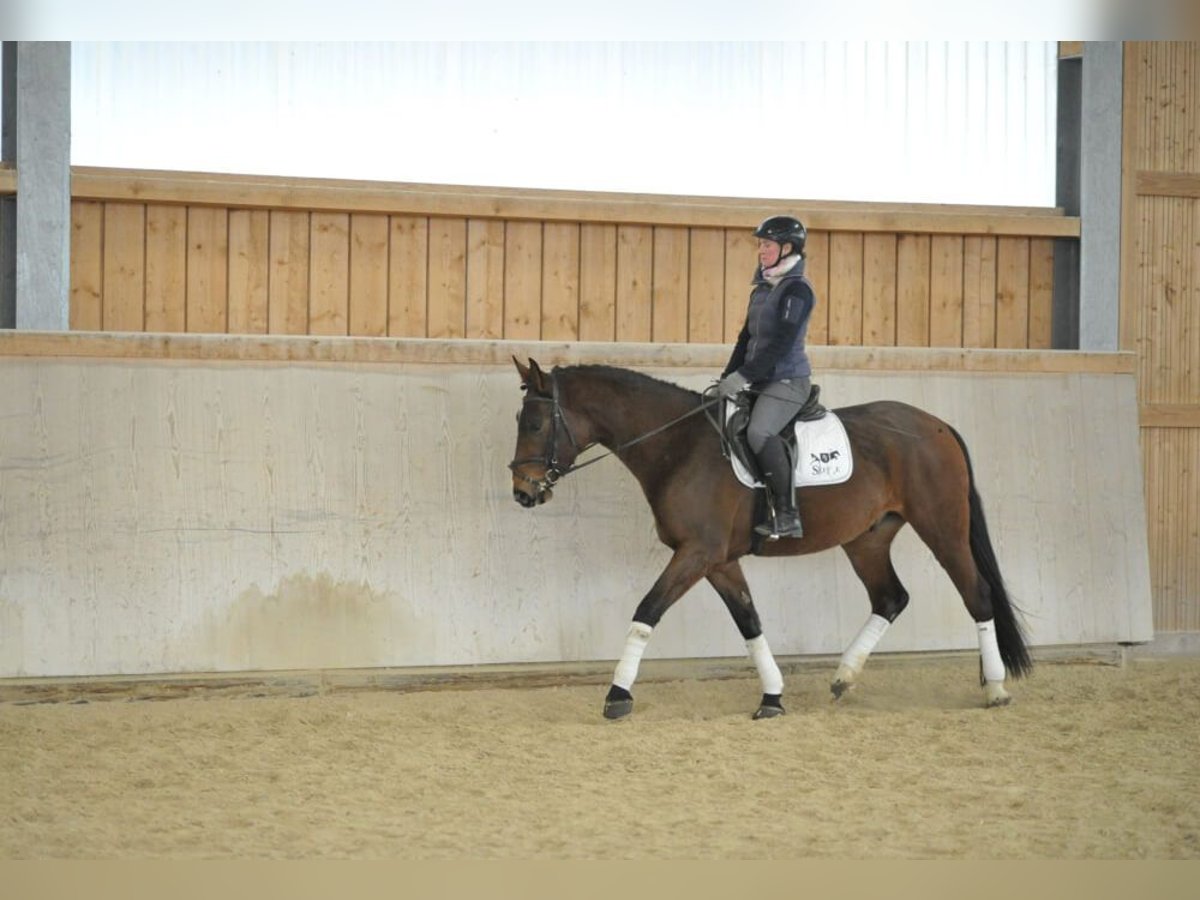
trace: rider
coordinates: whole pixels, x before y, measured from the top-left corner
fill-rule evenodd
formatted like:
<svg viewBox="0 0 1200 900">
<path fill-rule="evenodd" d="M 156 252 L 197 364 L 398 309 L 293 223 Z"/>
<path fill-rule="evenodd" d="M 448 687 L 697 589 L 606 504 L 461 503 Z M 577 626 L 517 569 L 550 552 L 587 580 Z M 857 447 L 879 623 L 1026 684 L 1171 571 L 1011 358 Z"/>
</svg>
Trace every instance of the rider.
<svg viewBox="0 0 1200 900">
<path fill-rule="evenodd" d="M 774 523 L 758 525 L 755 530 L 772 538 L 803 536 L 803 532 L 794 497 L 789 456 L 780 433 L 808 398 L 811 387 L 811 367 L 805 348 L 807 326 L 816 301 L 813 284 L 804 276 L 806 229 L 798 219 L 790 216 L 772 216 L 763 221 L 753 233 L 758 240 L 758 265 L 753 278 L 746 319 L 717 388 L 720 395 L 729 400 L 748 388 L 755 397 L 746 438 L 758 462 L 774 513 Z"/>
</svg>

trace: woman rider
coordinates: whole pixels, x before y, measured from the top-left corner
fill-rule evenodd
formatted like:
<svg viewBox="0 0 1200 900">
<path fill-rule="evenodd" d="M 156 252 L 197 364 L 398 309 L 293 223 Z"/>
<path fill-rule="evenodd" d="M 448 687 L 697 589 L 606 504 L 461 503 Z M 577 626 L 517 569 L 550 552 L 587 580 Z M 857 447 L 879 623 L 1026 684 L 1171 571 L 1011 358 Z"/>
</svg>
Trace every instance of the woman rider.
<svg viewBox="0 0 1200 900">
<path fill-rule="evenodd" d="M 772 538 L 803 536 L 803 531 L 795 503 L 790 462 L 781 432 L 803 405 L 811 389 L 811 367 L 805 348 L 807 326 L 816 301 L 814 288 L 804 274 L 806 229 L 798 219 L 790 216 L 772 216 L 763 221 L 753 233 L 758 240 L 758 265 L 753 279 L 745 322 L 718 385 L 718 394 L 729 399 L 748 389 L 754 398 L 747 434 L 748 443 L 757 460 L 774 514 L 774 523 L 758 525 L 755 530 Z"/>
</svg>

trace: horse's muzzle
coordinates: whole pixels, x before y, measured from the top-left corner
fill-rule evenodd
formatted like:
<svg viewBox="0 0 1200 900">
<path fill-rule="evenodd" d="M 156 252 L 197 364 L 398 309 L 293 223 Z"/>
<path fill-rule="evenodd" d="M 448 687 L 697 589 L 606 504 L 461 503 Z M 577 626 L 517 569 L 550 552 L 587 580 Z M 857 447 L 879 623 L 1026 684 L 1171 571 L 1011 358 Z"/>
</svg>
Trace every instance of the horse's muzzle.
<svg viewBox="0 0 1200 900">
<path fill-rule="evenodd" d="M 552 492 L 550 488 L 537 489 L 533 492 L 521 487 L 514 487 L 513 492 L 514 500 L 524 508 L 530 508 L 544 503 L 552 497 Z"/>
</svg>

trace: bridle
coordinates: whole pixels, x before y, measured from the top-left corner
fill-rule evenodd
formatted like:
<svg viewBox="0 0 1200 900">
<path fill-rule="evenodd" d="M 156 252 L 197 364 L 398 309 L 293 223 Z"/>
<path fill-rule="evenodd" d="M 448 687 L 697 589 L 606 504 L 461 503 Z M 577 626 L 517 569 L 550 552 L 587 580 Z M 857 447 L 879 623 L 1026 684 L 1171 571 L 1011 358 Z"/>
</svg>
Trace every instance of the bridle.
<svg viewBox="0 0 1200 900">
<path fill-rule="evenodd" d="M 574 453 L 573 458 L 593 444 L 579 446 L 567 422 L 559 397 L 559 388 L 557 380 L 552 373 L 550 377 L 552 389 L 551 397 L 537 396 L 529 388 L 522 405 L 532 402 L 547 403 L 552 405 L 550 435 L 542 455 L 514 459 L 508 466 L 516 478 L 534 488 L 537 496 L 541 496 L 563 476 L 582 467 L 569 464 L 564 468 L 560 462 L 558 453 L 559 435 L 560 430 L 565 433 Z M 535 480 L 517 470 L 518 466 L 536 462 L 543 466 L 545 474 L 541 479 Z"/>
<path fill-rule="evenodd" d="M 705 411 L 719 402 L 721 398 L 717 396 L 708 397 L 699 405 L 685 413 L 600 455 L 579 464 L 569 463 L 564 467 L 559 460 L 558 447 L 560 430 L 568 437 L 573 453 L 573 459 L 596 443 L 591 442 L 581 447 L 572 433 L 559 398 L 559 388 L 557 379 L 552 371 L 549 376 L 551 383 L 551 396 L 547 397 L 532 394 L 528 387 L 524 403 L 535 402 L 552 404 L 550 435 L 542 455 L 514 459 L 508 466 L 517 479 L 531 486 L 536 491 L 535 496 L 540 497 L 564 476 L 586 467 L 648 439 L 662 432 L 695 414 Z M 540 463 L 544 468 L 544 477 L 536 480 L 518 471 L 518 467 L 530 463 Z"/>
</svg>

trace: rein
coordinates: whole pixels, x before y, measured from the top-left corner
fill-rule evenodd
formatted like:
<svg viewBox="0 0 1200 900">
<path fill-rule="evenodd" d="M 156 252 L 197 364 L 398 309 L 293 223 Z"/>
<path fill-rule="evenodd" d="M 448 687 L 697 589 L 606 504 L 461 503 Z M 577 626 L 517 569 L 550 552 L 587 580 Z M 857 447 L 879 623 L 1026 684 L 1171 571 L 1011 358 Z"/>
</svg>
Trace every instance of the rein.
<svg viewBox="0 0 1200 900">
<path fill-rule="evenodd" d="M 564 468 L 558 463 L 558 430 L 561 426 L 577 455 L 595 445 L 589 444 L 580 448 L 567 422 L 559 398 L 558 381 L 552 376 L 552 397 L 535 397 L 527 396 L 525 402 L 535 401 L 553 404 L 551 432 L 546 451 L 541 457 L 530 457 L 510 462 L 509 467 L 517 477 L 532 485 L 540 491 L 552 486 L 563 477 L 623 451 L 663 432 L 696 414 L 706 411 L 720 401 L 721 397 L 712 397 L 685 413 L 600 455 L 578 464 L 572 464 Z M 516 467 L 530 462 L 536 462 L 545 465 L 546 474 L 543 479 L 536 481 L 516 471 Z"/>
</svg>

